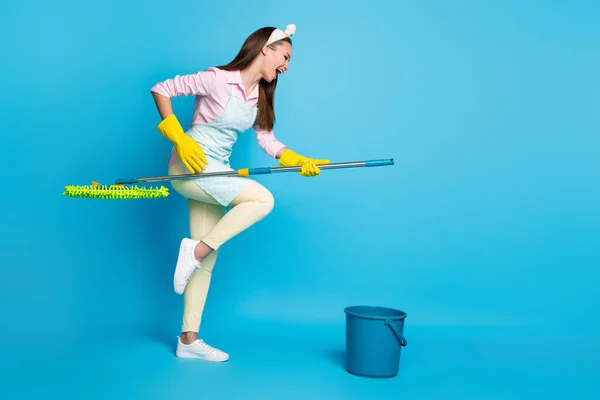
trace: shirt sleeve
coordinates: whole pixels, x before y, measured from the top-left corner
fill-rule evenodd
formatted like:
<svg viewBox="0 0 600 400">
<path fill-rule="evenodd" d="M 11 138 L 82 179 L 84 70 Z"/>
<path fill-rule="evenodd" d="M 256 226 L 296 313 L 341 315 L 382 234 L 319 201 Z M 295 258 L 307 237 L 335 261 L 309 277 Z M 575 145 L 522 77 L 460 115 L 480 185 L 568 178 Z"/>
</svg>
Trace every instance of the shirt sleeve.
<svg viewBox="0 0 600 400">
<path fill-rule="evenodd" d="M 265 153 L 275 159 L 277 154 L 281 149 L 286 147 L 283 143 L 276 139 L 273 131 L 260 128 L 258 125 L 254 125 L 253 129 L 254 131 L 259 145 Z"/>
<path fill-rule="evenodd" d="M 151 89 L 151 91 L 170 98 L 182 96 L 198 95 L 203 96 L 207 95 L 214 87 L 216 76 L 216 69 L 212 67 L 204 71 L 186 75 L 177 75 L 173 78 L 155 84 Z"/>
</svg>

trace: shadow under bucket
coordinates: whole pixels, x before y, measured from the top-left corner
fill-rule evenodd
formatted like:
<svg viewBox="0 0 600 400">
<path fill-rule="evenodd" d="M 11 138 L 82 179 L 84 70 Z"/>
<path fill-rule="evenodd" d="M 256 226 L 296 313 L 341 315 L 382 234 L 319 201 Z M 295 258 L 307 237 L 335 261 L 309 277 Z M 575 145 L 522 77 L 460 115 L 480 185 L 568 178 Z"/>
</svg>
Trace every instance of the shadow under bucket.
<svg viewBox="0 0 600 400">
<path fill-rule="evenodd" d="M 404 321 L 407 315 L 405 312 L 391 308 L 370 306 L 351 306 L 345 308 L 346 318 L 346 347 L 345 368 L 350 374 L 366 377 L 394 377 L 398 374 L 400 360 L 401 348 L 407 345 L 407 341 L 403 335 Z"/>
</svg>

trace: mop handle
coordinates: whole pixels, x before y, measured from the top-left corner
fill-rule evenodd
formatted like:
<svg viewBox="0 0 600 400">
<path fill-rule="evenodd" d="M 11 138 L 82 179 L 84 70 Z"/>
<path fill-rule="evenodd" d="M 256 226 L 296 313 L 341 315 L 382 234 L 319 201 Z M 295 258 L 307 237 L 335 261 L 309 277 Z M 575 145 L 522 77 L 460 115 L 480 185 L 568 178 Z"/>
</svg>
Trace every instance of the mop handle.
<svg viewBox="0 0 600 400">
<path fill-rule="evenodd" d="M 114 184 L 132 184 L 146 182 L 151 182 L 186 179 L 222 176 L 243 176 L 260 175 L 287 172 L 298 172 L 302 167 L 294 166 L 289 167 L 268 167 L 246 168 L 232 171 L 204 172 L 193 174 L 185 174 L 137 178 L 131 178 L 117 179 Z M 345 162 L 317 165 L 321 170 L 363 167 L 374 167 L 379 166 L 394 165 L 394 158 L 388 159 L 378 159 L 362 161 Z"/>
</svg>

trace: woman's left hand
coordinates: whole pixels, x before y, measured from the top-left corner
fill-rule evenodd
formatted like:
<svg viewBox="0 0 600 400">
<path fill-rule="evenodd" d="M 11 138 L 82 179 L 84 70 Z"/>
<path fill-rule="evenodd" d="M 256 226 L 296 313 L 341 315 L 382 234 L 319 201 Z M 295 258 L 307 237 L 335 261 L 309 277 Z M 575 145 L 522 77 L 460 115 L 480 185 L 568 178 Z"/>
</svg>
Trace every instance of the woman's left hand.
<svg viewBox="0 0 600 400">
<path fill-rule="evenodd" d="M 288 149 L 281 156 L 278 163 L 282 166 L 297 166 L 301 167 L 301 171 L 297 172 L 302 176 L 309 177 L 315 176 L 320 174 L 320 169 L 317 165 L 323 165 L 330 164 L 330 160 L 322 159 L 315 159 L 306 157 L 298 154 Z"/>
</svg>

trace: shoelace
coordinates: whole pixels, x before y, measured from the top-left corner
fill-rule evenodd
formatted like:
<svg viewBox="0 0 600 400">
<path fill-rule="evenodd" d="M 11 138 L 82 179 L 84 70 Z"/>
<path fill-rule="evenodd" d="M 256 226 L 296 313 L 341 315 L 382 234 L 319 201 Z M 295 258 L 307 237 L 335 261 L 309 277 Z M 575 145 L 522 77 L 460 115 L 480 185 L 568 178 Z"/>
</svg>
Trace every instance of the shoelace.
<svg viewBox="0 0 600 400">
<path fill-rule="evenodd" d="M 212 353 L 216 353 L 217 351 L 216 349 L 212 347 L 202 340 L 198 340 L 198 341 L 201 346 L 202 347 Z"/>
</svg>

